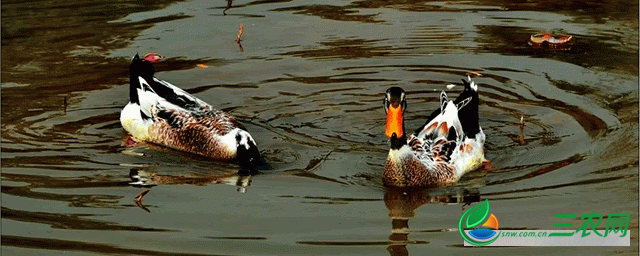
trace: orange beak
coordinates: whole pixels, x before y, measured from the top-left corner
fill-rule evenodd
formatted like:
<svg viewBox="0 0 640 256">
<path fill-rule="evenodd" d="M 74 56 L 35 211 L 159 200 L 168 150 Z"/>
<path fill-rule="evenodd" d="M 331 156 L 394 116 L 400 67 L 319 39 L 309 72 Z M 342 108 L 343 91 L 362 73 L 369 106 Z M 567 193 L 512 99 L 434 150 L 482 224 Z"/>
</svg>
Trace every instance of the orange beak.
<svg viewBox="0 0 640 256">
<path fill-rule="evenodd" d="M 391 138 L 394 133 L 395 133 L 397 138 L 402 137 L 403 135 L 403 126 L 402 128 L 403 121 L 401 105 L 397 107 L 392 107 L 394 106 L 390 105 L 387 114 L 386 131 L 385 133 L 387 137 Z"/>
</svg>

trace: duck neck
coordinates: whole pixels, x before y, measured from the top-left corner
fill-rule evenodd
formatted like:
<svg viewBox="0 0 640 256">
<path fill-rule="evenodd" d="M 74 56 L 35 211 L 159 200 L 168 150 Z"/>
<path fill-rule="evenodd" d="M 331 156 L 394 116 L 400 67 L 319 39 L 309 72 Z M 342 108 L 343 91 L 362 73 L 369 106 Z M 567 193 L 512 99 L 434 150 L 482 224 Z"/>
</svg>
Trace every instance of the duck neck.
<svg viewBox="0 0 640 256">
<path fill-rule="evenodd" d="M 130 100 L 133 104 L 134 103 L 140 104 L 138 96 L 137 88 L 139 88 L 140 87 L 138 77 L 132 72 L 130 72 Z"/>
<path fill-rule="evenodd" d="M 402 136 L 398 137 L 394 133 L 393 135 L 390 139 L 391 146 L 391 150 L 398 150 L 404 146 L 405 145 L 407 145 L 407 139 L 403 126 Z"/>
</svg>

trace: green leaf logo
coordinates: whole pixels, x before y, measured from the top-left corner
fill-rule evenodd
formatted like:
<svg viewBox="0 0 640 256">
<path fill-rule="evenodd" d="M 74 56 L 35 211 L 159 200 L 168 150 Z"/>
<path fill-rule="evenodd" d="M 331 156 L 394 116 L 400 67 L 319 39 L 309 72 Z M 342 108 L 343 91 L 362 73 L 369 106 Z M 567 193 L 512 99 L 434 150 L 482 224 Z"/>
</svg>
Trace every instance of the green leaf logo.
<svg viewBox="0 0 640 256">
<path fill-rule="evenodd" d="M 496 240 L 500 236 L 500 232 L 492 239 L 488 241 L 478 241 L 471 237 L 466 234 L 464 229 L 465 227 L 463 224 L 466 224 L 467 229 L 478 225 L 488 216 L 489 212 L 489 202 L 487 198 L 485 201 L 471 208 L 464 212 L 459 221 L 458 228 L 460 234 L 464 240 L 473 245 L 480 246 L 488 245 Z"/>
<path fill-rule="evenodd" d="M 465 214 L 468 213 L 468 216 L 466 222 L 466 227 L 473 227 L 478 225 L 488 216 L 489 212 L 489 203 L 487 198 L 485 201 L 469 209 Z"/>
</svg>

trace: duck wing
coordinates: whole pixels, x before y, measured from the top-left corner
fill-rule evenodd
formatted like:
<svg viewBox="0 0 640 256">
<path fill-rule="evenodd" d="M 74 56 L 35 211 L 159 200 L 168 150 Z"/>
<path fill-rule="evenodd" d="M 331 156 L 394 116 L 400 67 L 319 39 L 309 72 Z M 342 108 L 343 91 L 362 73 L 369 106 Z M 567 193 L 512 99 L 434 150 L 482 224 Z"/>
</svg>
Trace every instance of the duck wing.
<svg viewBox="0 0 640 256">
<path fill-rule="evenodd" d="M 143 60 L 136 54 L 133 58 L 130 67 L 130 99 L 132 103 L 136 103 L 140 106 L 142 116 L 150 119 L 153 107 L 189 111 L 213 110 L 210 105 L 176 86 L 167 82 L 154 77 L 155 71 L 151 63 Z"/>
<path fill-rule="evenodd" d="M 142 59 L 136 54 L 133 58 L 130 67 L 130 87 L 131 103 L 139 105 L 141 115 L 142 119 L 157 123 L 158 119 L 165 120 L 173 129 L 182 129 L 185 124 L 189 123 L 193 125 L 204 126 L 209 126 L 209 128 L 214 128 L 216 134 L 225 134 L 234 128 L 244 129 L 245 128 L 232 117 L 219 110 L 215 109 L 207 103 L 176 86 L 163 80 L 154 77 L 155 70 L 151 63 Z"/>
<path fill-rule="evenodd" d="M 446 93 L 443 91 L 441 94 L 441 106 L 435 113 L 431 119 L 417 134 L 413 135 L 408 138 L 408 143 L 412 148 L 414 152 L 425 165 L 430 166 L 442 162 L 448 162 L 450 159 L 457 145 L 463 141 L 464 134 L 462 132 L 462 126 L 458 117 L 458 110 L 454 101 L 448 100 Z"/>
<path fill-rule="evenodd" d="M 477 85 L 468 76 L 468 80 L 462 80 L 464 84 L 464 90 L 455 100 L 451 101 L 457 110 L 455 115 L 447 115 L 447 118 L 443 118 L 443 112 L 450 101 L 444 91 L 441 93 L 440 100 L 440 108 L 434 110 L 427 120 L 424 125 L 416 130 L 415 133 L 419 138 L 425 139 L 435 131 L 434 123 L 438 123 L 438 127 L 444 119 L 450 119 L 447 123 L 450 128 L 454 122 L 459 123 L 461 127 L 453 131 L 461 134 L 450 135 L 456 137 L 459 135 L 465 135 L 466 137 L 473 138 L 481 131 L 479 124 L 478 110 L 479 102 L 477 89 Z M 435 122 L 433 121 L 437 118 L 439 121 Z"/>
</svg>

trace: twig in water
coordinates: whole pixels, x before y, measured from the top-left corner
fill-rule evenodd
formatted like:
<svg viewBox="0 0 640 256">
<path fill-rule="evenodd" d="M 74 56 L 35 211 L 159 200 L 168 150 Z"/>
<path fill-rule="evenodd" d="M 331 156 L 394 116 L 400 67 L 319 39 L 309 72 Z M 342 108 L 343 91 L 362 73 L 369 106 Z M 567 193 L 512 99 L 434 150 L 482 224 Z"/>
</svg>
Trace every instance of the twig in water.
<svg viewBox="0 0 640 256">
<path fill-rule="evenodd" d="M 148 212 L 150 212 L 150 211 L 147 207 L 142 204 L 142 200 L 145 194 L 146 195 L 150 190 L 148 189 L 142 192 L 137 196 L 136 195 L 135 201 L 136 205 L 142 209 Z"/>
<path fill-rule="evenodd" d="M 223 11 L 223 15 L 226 15 L 226 11 L 231 8 L 232 8 L 232 6 L 233 0 L 227 0 L 227 6 Z"/>
<path fill-rule="evenodd" d="M 523 115 L 521 115 L 521 117 L 519 127 L 520 130 L 519 135 L 519 141 L 521 145 L 527 144 L 524 138 L 524 130 L 523 130 L 525 125 L 523 117 Z"/>
<path fill-rule="evenodd" d="M 135 201 L 138 202 L 140 202 L 140 204 L 142 200 L 145 195 L 149 192 L 151 191 L 148 189 L 142 192 L 137 196 L 135 197 Z"/>
<path fill-rule="evenodd" d="M 243 24 L 240 24 L 239 31 L 238 30 L 238 35 L 235 41 L 238 45 L 239 47 L 239 51 L 242 52 L 243 52 L 243 48 L 240 42 L 241 42 L 241 38 L 243 33 L 243 26 L 244 28 Z"/>
<path fill-rule="evenodd" d="M 244 28 L 243 24 L 240 24 L 238 33 L 237 37 L 235 41 L 238 44 L 240 44 L 241 38 L 243 34 L 243 26 Z"/>
</svg>

